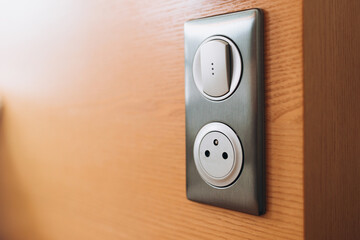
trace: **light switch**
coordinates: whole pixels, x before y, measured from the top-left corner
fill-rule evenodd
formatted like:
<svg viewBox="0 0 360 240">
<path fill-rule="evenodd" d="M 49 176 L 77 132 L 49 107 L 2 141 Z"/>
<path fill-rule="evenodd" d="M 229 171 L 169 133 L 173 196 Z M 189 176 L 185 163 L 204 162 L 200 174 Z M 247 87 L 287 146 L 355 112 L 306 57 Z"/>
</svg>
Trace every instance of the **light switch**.
<svg viewBox="0 0 360 240">
<path fill-rule="evenodd" d="M 224 100 L 233 94 L 239 84 L 242 71 L 242 63 L 240 53 L 237 47 L 233 41 L 225 36 L 213 35 L 204 40 L 197 49 L 193 61 L 193 77 L 197 88 L 202 95 L 208 99 L 215 101 Z"/>
<path fill-rule="evenodd" d="M 230 52 L 230 47 L 228 43 L 222 40 L 212 40 L 202 45 L 200 50 L 201 72 L 201 76 L 203 84 L 203 91 L 207 94 L 214 97 L 218 97 L 224 95 L 229 92 L 230 86 L 230 58 L 229 60 Z"/>
</svg>

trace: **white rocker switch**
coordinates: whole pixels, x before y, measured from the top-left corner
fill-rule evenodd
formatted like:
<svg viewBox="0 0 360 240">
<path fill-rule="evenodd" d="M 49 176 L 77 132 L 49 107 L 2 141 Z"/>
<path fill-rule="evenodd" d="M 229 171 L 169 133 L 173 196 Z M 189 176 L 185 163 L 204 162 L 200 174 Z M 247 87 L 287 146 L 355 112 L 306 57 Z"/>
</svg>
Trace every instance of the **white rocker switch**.
<svg viewBox="0 0 360 240">
<path fill-rule="evenodd" d="M 203 86 L 203 90 L 206 94 L 211 96 L 216 97 L 222 96 L 229 92 L 230 88 L 230 48 L 229 44 L 225 41 L 221 40 L 212 40 L 202 45 L 200 51 L 201 71 L 201 75 Z"/>
</svg>

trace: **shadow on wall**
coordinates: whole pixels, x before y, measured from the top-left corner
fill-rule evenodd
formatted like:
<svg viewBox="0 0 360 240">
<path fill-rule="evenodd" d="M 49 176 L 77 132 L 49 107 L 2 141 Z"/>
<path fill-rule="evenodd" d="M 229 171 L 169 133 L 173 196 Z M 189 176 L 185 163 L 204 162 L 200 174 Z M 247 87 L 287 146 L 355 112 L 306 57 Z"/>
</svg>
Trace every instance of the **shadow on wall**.
<svg viewBox="0 0 360 240">
<path fill-rule="evenodd" d="M 28 236 L 28 239 L 37 239 L 42 240 L 44 239 L 37 230 L 34 212 L 32 209 L 31 203 L 27 197 L 15 168 L 11 152 L 8 147 L 9 143 L 6 137 L 6 109 L 4 99 L 0 99 L 0 239 L 18 239 L 24 236 Z"/>
</svg>

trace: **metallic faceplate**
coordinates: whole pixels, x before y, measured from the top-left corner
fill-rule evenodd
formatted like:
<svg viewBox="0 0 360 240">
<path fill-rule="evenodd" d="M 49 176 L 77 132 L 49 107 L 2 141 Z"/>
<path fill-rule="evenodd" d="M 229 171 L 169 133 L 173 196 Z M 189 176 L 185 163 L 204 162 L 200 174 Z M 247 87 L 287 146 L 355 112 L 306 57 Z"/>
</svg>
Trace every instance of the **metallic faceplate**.
<svg viewBox="0 0 360 240">
<path fill-rule="evenodd" d="M 199 202 L 252 214 L 259 215 L 265 213 L 265 171 L 264 158 L 265 154 L 264 143 L 264 81 L 263 58 L 263 20 L 262 13 L 258 8 L 244 11 L 200 19 L 185 22 L 185 91 L 186 113 L 186 186 L 188 199 Z M 200 176 L 196 168 L 193 155 L 193 148 L 196 135 L 202 127 L 211 122 L 221 122 L 231 127 L 237 134 L 242 144 L 243 150 L 243 168 L 237 180 L 227 188 L 216 188 L 206 183 Z M 203 41 L 214 35 L 229 38 L 235 43 L 241 53 L 242 63 L 242 75 L 237 88 L 231 96 L 221 101 L 213 101 L 203 96 L 196 87 L 193 76 L 193 62 L 196 51 Z"/>
</svg>

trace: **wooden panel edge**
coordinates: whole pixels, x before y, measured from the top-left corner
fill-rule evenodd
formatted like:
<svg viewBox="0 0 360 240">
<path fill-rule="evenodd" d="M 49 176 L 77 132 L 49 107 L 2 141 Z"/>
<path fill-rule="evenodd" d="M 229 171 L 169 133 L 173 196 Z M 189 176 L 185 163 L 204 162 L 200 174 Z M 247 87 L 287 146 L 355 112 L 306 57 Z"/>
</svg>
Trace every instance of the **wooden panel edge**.
<svg viewBox="0 0 360 240">
<path fill-rule="evenodd" d="M 360 183 L 359 179 L 360 167 L 360 106 L 359 102 L 360 84 L 360 33 L 358 28 L 360 4 L 358 0 L 341 1 L 337 0 L 305 0 L 304 5 L 304 156 L 304 223 L 306 239 L 357 239 L 360 234 Z"/>
</svg>

